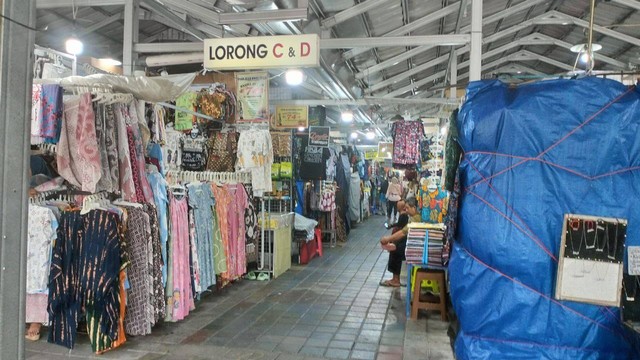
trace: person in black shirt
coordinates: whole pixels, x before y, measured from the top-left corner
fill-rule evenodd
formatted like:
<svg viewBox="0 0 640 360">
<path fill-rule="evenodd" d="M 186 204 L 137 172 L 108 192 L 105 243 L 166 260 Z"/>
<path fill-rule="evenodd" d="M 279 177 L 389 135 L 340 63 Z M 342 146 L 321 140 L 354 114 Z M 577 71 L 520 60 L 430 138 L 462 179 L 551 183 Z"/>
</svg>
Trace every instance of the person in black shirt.
<svg viewBox="0 0 640 360">
<path fill-rule="evenodd" d="M 381 286 L 400 287 L 400 276 L 402 263 L 405 259 L 405 250 L 408 231 L 408 223 L 421 221 L 421 217 L 417 210 L 417 202 L 415 198 L 408 198 L 405 202 L 399 201 L 398 204 L 399 219 L 394 228 L 392 235 L 382 237 L 380 241 L 383 248 L 389 251 L 388 269 L 393 275 L 392 279 L 386 280 L 380 283 Z"/>
<path fill-rule="evenodd" d="M 380 186 L 379 192 L 380 196 L 380 211 L 382 215 L 387 216 L 387 203 L 386 194 L 388 189 L 389 183 L 388 179 L 385 176 Z"/>
</svg>

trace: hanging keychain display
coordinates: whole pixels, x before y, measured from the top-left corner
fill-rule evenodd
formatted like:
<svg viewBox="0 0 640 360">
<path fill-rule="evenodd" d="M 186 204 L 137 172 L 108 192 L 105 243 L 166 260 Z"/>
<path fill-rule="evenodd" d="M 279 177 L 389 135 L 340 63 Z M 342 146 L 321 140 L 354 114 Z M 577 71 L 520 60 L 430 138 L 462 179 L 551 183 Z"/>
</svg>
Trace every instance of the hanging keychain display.
<svg viewBox="0 0 640 360">
<path fill-rule="evenodd" d="M 570 214 L 565 214 L 559 257 L 555 296 L 559 300 L 568 300 L 608 306 L 619 306 L 622 295 L 623 261 L 627 228 L 627 221 L 622 219 Z"/>
</svg>

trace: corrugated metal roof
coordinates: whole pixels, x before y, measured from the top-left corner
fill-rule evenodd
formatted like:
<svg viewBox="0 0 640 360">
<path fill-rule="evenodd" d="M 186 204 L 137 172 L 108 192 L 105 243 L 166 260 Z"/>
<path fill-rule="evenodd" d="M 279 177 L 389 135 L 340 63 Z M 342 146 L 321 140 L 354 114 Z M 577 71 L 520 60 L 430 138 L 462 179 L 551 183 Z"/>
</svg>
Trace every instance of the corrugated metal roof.
<svg viewBox="0 0 640 360">
<path fill-rule="evenodd" d="M 251 24 L 251 34 L 269 33 L 288 34 L 296 27 L 319 33 L 321 21 L 344 11 L 348 13 L 366 1 L 378 1 L 379 5 L 343 21 L 330 29 L 330 36 L 344 38 L 361 38 L 365 45 L 369 36 L 379 37 L 407 25 L 424 19 L 443 9 L 454 9 L 448 15 L 437 18 L 414 29 L 406 36 L 447 34 L 454 33 L 458 16 L 456 1 L 394 0 L 310 0 L 311 7 L 322 18 L 316 19 L 312 13 L 308 22 L 300 23 Z M 423 90 L 442 83 L 444 79 L 440 77 L 421 85 L 420 81 L 447 70 L 447 62 L 441 62 L 417 72 L 413 69 L 449 53 L 452 47 L 437 47 L 419 52 L 408 60 L 399 61 L 356 80 L 354 75 L 380 63 L 401 55 L 414 47 L 397 46 L 372 49 L 341 60 L 341 54 L 349 51 L 322 51 L 329 64 L 334 64 L 331 70 L 339 75 L 343 88 L 362 87 L 362 93 L 383 96 L 396 90 L 409 88 L 416 83 L 422 97 L 431 94 Z M 564 47 L 547 41 L 536 45 L 526 44 L 511 45 L 533 33 L 539 33 L 572 45 L 586 42 L 586 28 L 574 24 L 570 19 L 566 24 L 533 24 L 483 45 L 484 53 L 504 46 L 506 50 L 485 58 L 483 64 L 499 63 L 496 67 L 483 70 L 488 77 L 498 69 L 518 69 L 507 65 L 513 62 L 547 74 L 556 74 L 565 70 L 550 63 L 557 62 L 573 67 L 577 56 Z M 640 63 L 640 49 L 636 40 L 640 37 L 640 13 L 612 0 L 597 3 L 595 23 L 617 32 L 613 36 L 594 31 L 594 41 L 604 46 L 599 53 L 625 63 L 624 69 L 596 59 L 596 70 L 630 70 Z M 554 11 L 587 21 L 589 17 L 589 2 L 583 0 L 537 1 L 527 8 L 528 0 L 484 0 L 484 17 L 500 13 L 513 7 L 524 5 L 522 10 L 500 20 L 483 24 L 484 39 L 495 37 L 497 33 L 505 34 L 512 28 L 549 11 Z M 40 45 L 62 49 L 64 39 L 74 31 L 72 8 L 38 9 L 37 14 L 37 26 L 49 25 L 48 32 L 38 32 L 36 42 Z M 89 53 L 97 57 L 119 57 L 122 51 L 123 20 L 119 19 L 82 35 Z M 187 41 L 193 37 L 177 36 L 181 29 L 168 30 L 170 24 L 143 3 L 144 19 L 140 21 L 140 41 Z M 75 24 L 75 31 L 80 32 L 122 12 L 122 6 L 80 7 Z M 244 11 L 240 5 L 231 6 L 223 0 L 218 0 L 215 7 L 205 0 L 179 0 L 183 3 L 196 4 L 211 11 Z M 211 25 L 197 20 L 189 12 L 181 13 L 172 8 L 175 14 L 200 29 L 212 29 Z M 259 2 L 260 9 L 274 9 L 294 6 L 296 1 L 282 0 L 273 2 L 265 1 Z M 535 55 L 537 59 L 497 61 L 526 50 Z M 471 19 L 471 0 L 468 6 L 462 13 L 461 28 L 469 27 Z M 458 57 L 459 65 L 470 58 L 467 51 Z M 616 34 L 631 36 L 634 41 L 615 38 Z M 468 67 L 460 67 L 457 73 L 461 76 L 468 72 Z M 382 87 L 372 92 L 367 89 L 377 86 Z M 412 92 L 404 92 L 402 96 L 409 96 Z M 457 82 L 462 83 L 467 79 L 460 78 Z M 378 86 L 383 81 L 388 85 Z M 248 29 L 239 32 L 246 34 Z"/>
</svg>

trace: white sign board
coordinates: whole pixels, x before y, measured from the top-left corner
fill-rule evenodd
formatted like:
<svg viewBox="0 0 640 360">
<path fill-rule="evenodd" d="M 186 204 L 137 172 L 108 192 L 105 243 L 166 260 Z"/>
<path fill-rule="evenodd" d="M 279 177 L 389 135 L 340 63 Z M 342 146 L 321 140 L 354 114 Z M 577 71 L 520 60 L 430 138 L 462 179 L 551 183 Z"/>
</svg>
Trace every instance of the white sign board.
<svg viewBox="0 0 640 360">
<path fill-rule="evenodd" d="M 204 44 L 204 67 L 212 70 L 236 70 L 295 67 L 318 67 L 320 54 L 319 39 L 318 34 L 306 34 L 304 35 L 270 36 L 205 39 Z"/>
<path fill-rule="evenodd" d="M 640 246 L 628 246 L 627 249 L 628 257 L 627 262 L 629 275 L 636 276 L 640 275 Z"/>
</svg>

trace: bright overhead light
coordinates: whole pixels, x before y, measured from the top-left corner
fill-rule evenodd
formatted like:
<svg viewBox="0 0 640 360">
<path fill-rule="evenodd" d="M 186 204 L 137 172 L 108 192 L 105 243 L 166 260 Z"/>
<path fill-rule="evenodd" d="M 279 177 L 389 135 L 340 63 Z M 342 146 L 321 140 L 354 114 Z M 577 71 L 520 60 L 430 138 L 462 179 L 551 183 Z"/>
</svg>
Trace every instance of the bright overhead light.
<svg viewBox="0 0 640 360">
<path fill-rule="evenodd" d="M 99 60 L 105 65 L 112 66 L 117 66 L 122 65 L 122 62 L 118 60 L 110 58 L 103 58 Z"/>
<path fill-rule="evenodd" d="M 66 40 L 65 45 L 66 52 L 73 55 L 78 55 L 82 53 L 83 51 L 83 43 L 77 37 L 73 36 Z"/>
<path fill-rule="evenodd" d="M 285 76 L 286 81 L 288 85 L 295 86 L 302 84 L 302 83 L 304 79 L 304 74 L 301 70 L 297 69 L 290 69 L 286 71 Z"/>
<path fill-rule="evenodd" d="M 298 126 L 298 131 L 301 132 L 305 131 L 305 127 L 301 127 L 303 126 L 299 127 Z"/>
<path fill-rule="evenodd" d="M 375 139 L 376 136 L 374 132 L 372 131 L 368 131 L 366 134 L 367 139 L 369 139 L 370 140 Z"/>
<path fill-rule="evenodd" d="M 588 63 L 590 58 L 589 54 L 585 52 L 580 55 L 580 62 L 583 63 Z"/>
<path fill-rule="evenodd" d="M 352 132 L 350 135 L 351 138 L 353 139 L 357 139 L 358 137 L 358 133 L 356 132 Z"/>
<path fill-rule="evenodd" d="M 354 115 L 352 111 L 348 110 L 341 112 L 341 117 L 342 121 L 346 122 L 350 122 L 353 121 L 354 117 Z"/>
</svg>

